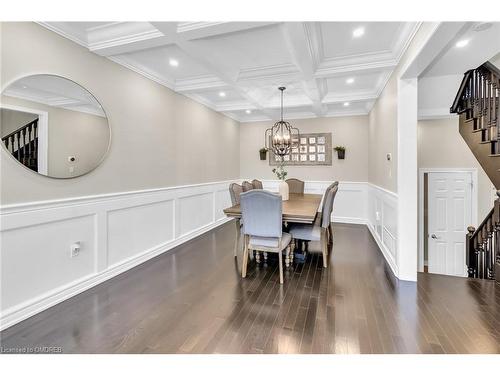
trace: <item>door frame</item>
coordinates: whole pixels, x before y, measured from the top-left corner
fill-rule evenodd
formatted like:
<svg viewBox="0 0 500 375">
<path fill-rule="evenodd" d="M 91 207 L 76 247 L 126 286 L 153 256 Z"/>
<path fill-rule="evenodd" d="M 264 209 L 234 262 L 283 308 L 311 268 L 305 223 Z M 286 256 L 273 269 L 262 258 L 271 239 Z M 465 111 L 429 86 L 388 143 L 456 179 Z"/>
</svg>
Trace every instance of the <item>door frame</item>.
<svg viewBox="0 0 500 375">
<path fill-rule="evenodd" d="M 477 227 L 478 215 L 477 211 L 478 205 L 478 172 L 476 168 L 419 168 L 419 173 L 418 178 L 419 182 L 418 197 L 418 226 L 419 224 L 418 233 L 418 272 L 424 272 L 424 241 L 426 241 L 424 234 L 424 174 L 427 173 L 470 173 L 472 182 L 471 199 L 471 211 L 472 223 L 469 224 Z"/>
<path fill-rule="evenodd" d="M 49 114 L 47 111 L 15 105 L 8 104 L 4 103 L 0 103 L 0 108 L 35 114 L 39 116 L 38 129 L 38 145 L 37 152 L 38 172 L 46 176 L 48 175 L 48 118 Z"/>
</svg>

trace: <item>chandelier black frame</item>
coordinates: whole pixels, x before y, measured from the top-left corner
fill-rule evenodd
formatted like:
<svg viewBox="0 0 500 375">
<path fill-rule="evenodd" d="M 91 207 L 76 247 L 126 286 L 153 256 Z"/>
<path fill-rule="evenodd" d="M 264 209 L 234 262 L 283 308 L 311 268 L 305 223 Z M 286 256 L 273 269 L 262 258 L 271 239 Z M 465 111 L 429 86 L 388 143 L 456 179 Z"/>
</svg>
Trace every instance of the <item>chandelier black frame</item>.
<svg viewBox="0 0 500 375">
<path fill-rule="evenodd" d="M 277 88 L 281 91 L 281 119 L 270 128 L 266 129 L 265 134 L 265 142 L 266 148 L 272 151 L 276 155 L 282 157 L 290 153 L 292 146 L 298 146 L 298 141 L 300 134 L 299 129 L 291 126 L 289 122 L 283 120 L 283 93 L 286 88 L 284 87 Z M 298 140 L 294 145 L 293 142 L 294 139 Z"/>
</svg>

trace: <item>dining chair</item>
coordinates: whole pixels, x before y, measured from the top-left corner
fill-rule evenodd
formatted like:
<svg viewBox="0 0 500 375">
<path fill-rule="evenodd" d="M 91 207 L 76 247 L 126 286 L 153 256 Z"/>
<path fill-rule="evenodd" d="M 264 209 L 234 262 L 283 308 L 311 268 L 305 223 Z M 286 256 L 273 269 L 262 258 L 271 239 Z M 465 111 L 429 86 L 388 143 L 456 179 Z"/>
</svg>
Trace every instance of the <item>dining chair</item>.
<svg viewBox="0 0 500 375">
<path fill-rule="evenodd" d="M 289 188 L 289 193 L 294 193 L 303 194 L 304 192 L 304 181 L 294 178 L 291 178 L 284 181 L 288 184 Z"/>
<path fill-rule="evenodd" d="M 319 223 L 311 224 L 291 224 L 289 228 L 289 233 L 296 239 L 308 241 L 319 241 L 321 244 L 323 259 L 323 267 L 327 268 L 328 245 L 329 241 L 328 236 L 331 235 L 331 230 L 330 226 L 331 222 L 331 215 L 335 196 L 338 190 L 338 185 L 336 185 L 325 194 L 322 210 L 322 215 Z"/>
<path fill-rule="evenodd" d="M 253 179 L 255 180 L 251 180 L 253 181 L 251 182 L 254 189 L 263 189 L 263 185 L 262 182 L 256 179 Z"/>
<path fill-rule="evenodd" d="M 259 189 L 241 193 L 241 205 L 242 219 L 244 223 L 243 229 L 244 239 L 244 251 L 242 271 L 242 278 L 246 277 L 249 250 L 254 250 L 258 252 L 273 252 L 278 253 L 280 284 L 283 284 L 283 265 L 282 252 L 285 251 L 285 263 L 287 267 L 290 265 L 290 253 L 293 249 L 292 236 L 288 233 L 282 231 L 282 197 L 274 193 Z"/>
<path fill-rule="evenodd" d="M 251 185 L 253 184 L 247 181 L 243 181 L 242 185 L 243 191 L 244 192 L 246 192 L 254 189 L 253 185 Z"/>
<path fill-rule="evenodd" d="M 229 189 L 231 200 L 232 206 L 234 206 L 240 204 L 240 196 L 243 191 L 243 190 L 242 186 L 236 183 L 231 183 L 229 187 Z M 234 250 L 234 256 L 237 257 L 240 239 L 241 237 L 241 230 L 242 222 L 239 218 L 235 219 L 236 231 L 237 232 L 235 241 Z"/>
</svg>

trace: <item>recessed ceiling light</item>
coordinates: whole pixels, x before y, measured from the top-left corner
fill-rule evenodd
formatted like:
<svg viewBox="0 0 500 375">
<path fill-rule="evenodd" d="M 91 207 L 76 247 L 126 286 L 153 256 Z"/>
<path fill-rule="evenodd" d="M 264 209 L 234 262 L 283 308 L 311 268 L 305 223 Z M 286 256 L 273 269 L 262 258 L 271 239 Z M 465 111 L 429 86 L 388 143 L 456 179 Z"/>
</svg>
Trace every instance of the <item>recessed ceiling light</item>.
<svg viewBox="0 0 500 375">
<path fill-rule="evenodd" d="M 22 88 L 25 89 L 28 87 L 24 85 L 23 84 Z"/>
<path fill-rule="evenodd" d="M 353 37 L 357 38 L 362 36 L 363 34 L 364 36 L 365 30 L 363 27 L 359 27 L 357 28 L 353 31 Z"/>
<path fill-rule="evenodd" d="M 354 78 L 348 78 L 346 81 L 347 84 L 351 84 L 354 83 Z"/>
<path fill-rule="evenodd" d="M 344 102 L 343 105 L 345 107 L 349 106 L 351 104 L 348 102 Z"/>
<path fill-rule="evenodd" d="M 468 39 L 464 39 L 462 40 L 461 40 L 456 43 L 456 47 L 458 48 L 462 48 L 466 46 L 467 44 L 468 46 L 469 41 Z"/>
<path fill-rule="evenodd" d="M 226 95 L 226 93 L 224 92 L 219 92 L 219 96 L 221 97 L 225 97 Z"/>
<path fill-rule="evenodd" d="M 169 62 L 170 66 L 177 67 L 179 64 L 178 60 L 174 59 L 170 59 Z"/>
<path fill-rule="evenodd" d="M 245 112 L 247 113 L 245 114 L 251 114 L 251 110 L 247 109 Z"/>
</svg>

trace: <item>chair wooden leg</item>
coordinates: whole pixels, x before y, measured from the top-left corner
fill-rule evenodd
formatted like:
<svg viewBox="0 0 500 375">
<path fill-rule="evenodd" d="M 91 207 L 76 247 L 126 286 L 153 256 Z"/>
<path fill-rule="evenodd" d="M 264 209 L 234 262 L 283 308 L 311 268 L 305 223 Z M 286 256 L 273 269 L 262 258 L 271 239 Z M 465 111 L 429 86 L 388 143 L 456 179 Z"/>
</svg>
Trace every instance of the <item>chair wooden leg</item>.
<svg viewBox="0 0 500 375">
<path fill-rule="evenodd" d="M 283 272 L 282 255 L 282 251 L 278 251 L 279 264 L 279 268 L 280 284 L 283 284 Z"/>
<path fill-rule="evenodd" d="M 293 265 L 294 259 L 295 245 L 294 241 L 291 241 L 290 246 L 290 264 Z"/>
<path fill-rule="evenodd" d="M 290 246 L 287 246 L 286 250 L 285 251 L 285 264 L 286 268 L 289 268 L 290 264 Z"/>
<path fill-rule="evenodd" d="M 326 268 L 327 268 L 327 251 L 328 243 L 327 232 L 325 228 L 323 228 L 321 234 L 321 244 L 323 256 L 323 267 Z"/>
<path fill-rule="evenodd" d="M 234 248 L 234 256 L 237 257 L 238 253 L 239 246 L 241 235 L 241 231 L 240 220 L 235 220 L 236 230 L 236 238 Z"/>
<path fill-rule="evenodd" d="M 244 251 L 242 267 L 242 278 L 246 278 L 248 259 L 248 236 L 245 235 L 243 241 L 244 239 Z"/>
</svg>

